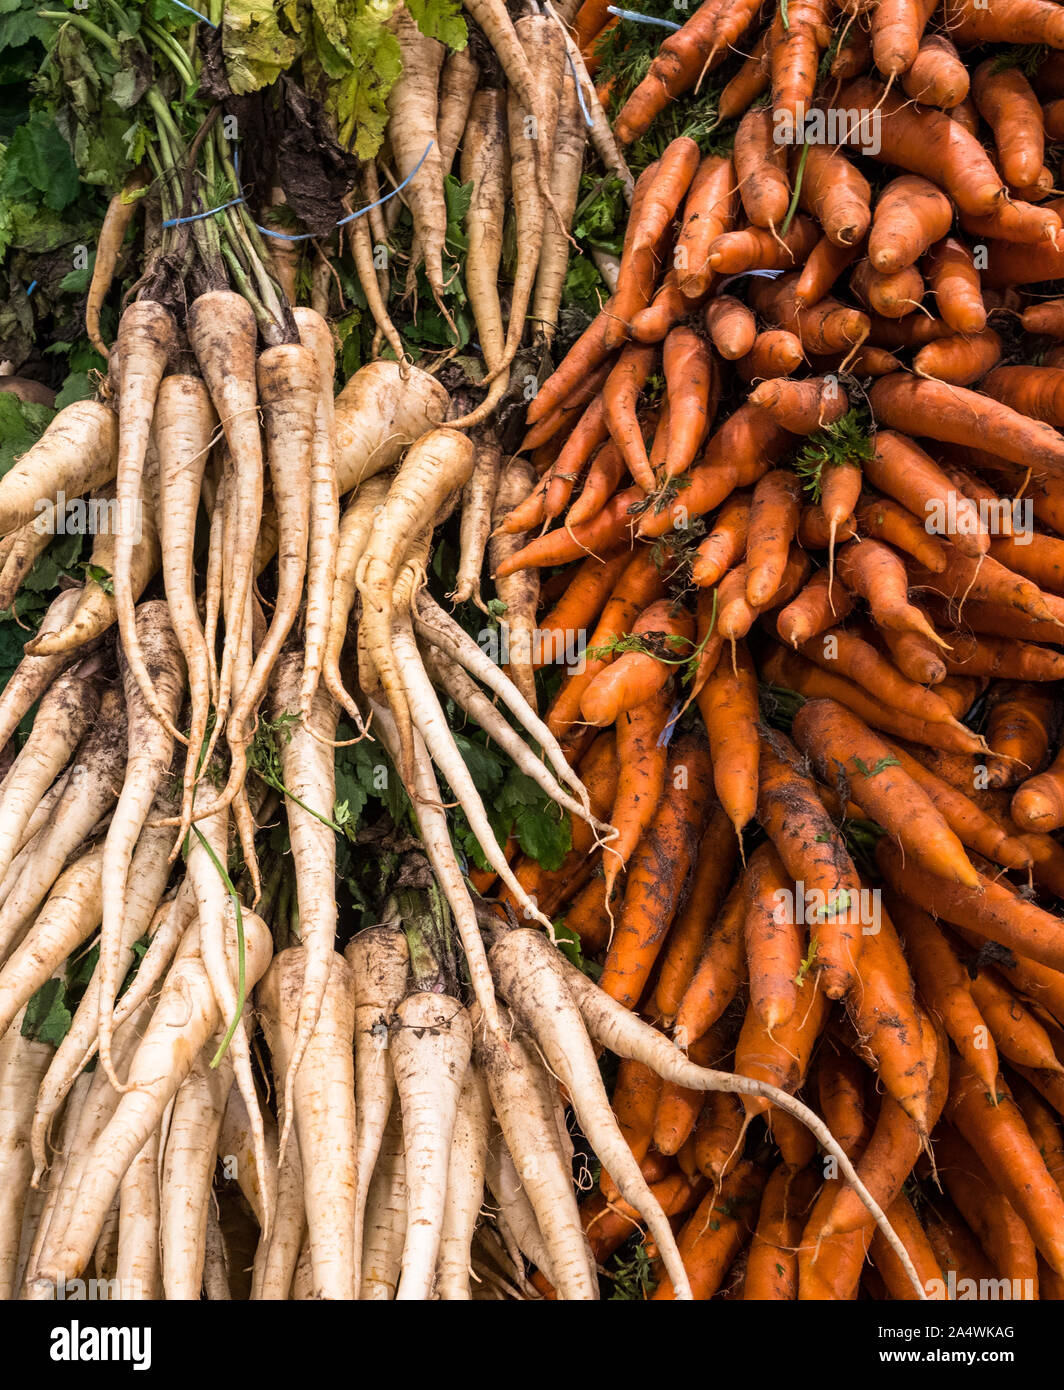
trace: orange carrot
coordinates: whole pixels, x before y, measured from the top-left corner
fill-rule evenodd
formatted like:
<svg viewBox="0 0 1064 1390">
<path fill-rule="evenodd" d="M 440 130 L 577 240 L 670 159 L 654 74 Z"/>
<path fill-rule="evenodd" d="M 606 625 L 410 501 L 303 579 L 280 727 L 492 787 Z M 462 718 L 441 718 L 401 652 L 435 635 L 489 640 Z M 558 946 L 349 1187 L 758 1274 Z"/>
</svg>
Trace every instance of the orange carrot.
<svg viewBox="0 0 1064 1390">
<path fill-rule="evenodd" d="M 714 783 L 719 801 L 739 835 L 756 810 L 759 751 L 759 717 L 757 675 L 752 661 L 744 645 L 738 644 L 734 653 L 734 663 L 720 662 L 697 697 L 697 702 L 707 729 L 712 755 Z"/>
<path fill-rule="evenodd" d="M 745 879 L 746 907 L 744 928 L 750 987 L 750 1004 L 770 1034 L 791 1019 L 797 1001 L 797 981 L 804 952 L 804 937 L 798 915 L 785 905 L 793 900 L 793 886 L 772 844 L 763 844 L 751 855 Z"/>
<path fill-rule="evenodd" d="M 914 175 L 904 175 L 890 181 L 878 195 L 868 242 L 868 255 L 873 266 L 881 273 L 890 273 L 914 264 L 932 245 L 948 235 L 953 221 L 953 209 L 947 197 L 932 182 Z"/>
<path fill-rule="evenodd" d="M 735 171 L 730 156 L 707 155 L 702 161 L 691 183 L 682 209 L 682 223 L 673 255 L 673 263 L 677 270 L 680 291 L 690 300 L 708 292 L 712 277 L 708 261 L 709 247 L 717 237 L 730 230 L 735 220 L 737 199 Z"/>
<path fill-rule="evenodd" d="M 729 361 L 745 356 L 751 349 L 757 336 L 756 319 L 744 303 L 730 295 L 719 295 L 707 302 L 704 313 L 704 323 L 714 347 L 721 356 Z"/>
<path fill-rule="evenodd" d="M 676 327 L 666 337 L 663 350 L 663 365 L 669 404 L 669 433 L 664 470 L 666 478 L 673 478 L 687 471 L 711 427 L 715 405 L 715 371 L 711 354 L 702 339 L 689 327 Z"/>
<path fill-rule="evenodd" d="M 609 844 L 604 853 L 605 885 L 607 898 L 618 875 L 627 863 L 652 820 L 663 790 L 667 761 L 667 749 L 661 746 L 661 738 L 670 714 L 671 698 L 664 690 L 659 690 L 648 702 L 622 714 L 617 721 L 617 749 L 620 771 L 617 794 L 611 821 L 619 833 Z"/>
<path fill-rule="evenodd" d="M 686 1049 L 712 1026 L 735 997 L 747 974 L 743 932 L 745 909 L 744 891 L 741 881 L 730 892 L 711 929 L 701 958 L 680 1003 L 673 1030 L 674 1039 L 679 1046 Z"/>
</svg>

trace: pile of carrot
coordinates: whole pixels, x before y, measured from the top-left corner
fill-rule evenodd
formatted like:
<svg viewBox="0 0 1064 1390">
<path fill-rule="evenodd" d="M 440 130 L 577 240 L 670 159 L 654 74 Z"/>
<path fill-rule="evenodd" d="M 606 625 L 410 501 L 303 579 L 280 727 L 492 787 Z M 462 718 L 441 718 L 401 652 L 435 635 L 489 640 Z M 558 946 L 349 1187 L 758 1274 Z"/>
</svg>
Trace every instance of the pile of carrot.
<svg viewBox="0 0 1064 1390">
<path fill-rule="evenodd" d="M 361 166 L 347 249 L 376 330 L 373 358 L 337 390 L 331 292 L 345 238 L 307 276 L 299 252 L 241 237 L 218 258 L 200 221 L 188 303 L 174 302 L 156 256 L 130 291 L 111 346 L 99 326 L 135 202 L 117 192 L 87 292 L 86 332 L 109 359 L 95 399 L 68 404 L 0 482 L 0 600 L 9 606 L 47 546 L 64 498 L 113 504 L 118 525 L 98 531 L 85 584 L 59 590 L 0 701 L 0 1298 L 50 1299 L 95 1273 L 119 1299 L 597 1299 L 612 1286 L 650 1299 L 921 1299 L 1008 1278 L 1017 1298 L 1064 1299 L 1064 718 L 1064 297 L 1064 200 L 1055 198 L 1064 128 L 1064 26 L 1047 0 L 704 2 L 625 90 L 590 78 L 631 20 L 601 5 L 464 0 L 471 47 L 451 52 L 398 4 L 387 23 L 402 58 L 384 149 Z M 364 837 L 396 836 L 405 861 L 369 926 L 352 933 L 338 911 L 336 756 L 349 728 L 406 791 L 416 843 L 389 822 Z M 551 867 L 500 834 L 458 726 L 477 727 L 567 822 L 568 853 Z M 618 182 L 627 217 L 618 254 L 594 254 L 609 297 L 579 335 L 561 308 L 586 175 Z M 446 358 L 414 364 L 400 331 L 423 270 L 437 316 L 453 324 L 452 264 L 459 262 L 484 371 L 460 385 Z M 403 202 L 414 227 L 404 285 L 378 260 Z M 450 606 L 429 591 L 442 528 L 458 543 Z M 95 946 L 76 1006 L 42 1033 L 41 1019 Z M 458 807 L 489 868 L 473 871 L 453 838 Z M 456 245 L 452 169 L 470 197 Z M 520 448 L 504 451 L 517 401 L 526 402 Z M 273 861 L 279 833 L 291 855 L 295 885 Z"/>
</svg>

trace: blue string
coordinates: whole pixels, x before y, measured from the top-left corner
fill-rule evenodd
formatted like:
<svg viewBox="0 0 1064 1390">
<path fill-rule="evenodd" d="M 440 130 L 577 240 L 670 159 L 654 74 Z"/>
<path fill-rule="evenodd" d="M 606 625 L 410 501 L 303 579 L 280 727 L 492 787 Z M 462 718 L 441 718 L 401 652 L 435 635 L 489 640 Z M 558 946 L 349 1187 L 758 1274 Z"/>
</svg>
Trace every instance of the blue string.
<svg viewBox="0 0 1064 1390">
<path fill-rule="evenodd" d="M 199 20 L 207 24 L 213 29 L 219 28 L 210 19 L 181 0 L 171 0 L 171 3 L 193 15 Z"/>
<path fill-rule="evenodd" d="M 238 197 L 222 205 L 200 213 L 180 218 L 166 220 L 161 225 L 166 228 L 182 225 L 205 219 L 231 207 L 245 202 L 244 197 Z"/>
<path fill-rule="evenodd" d="M 567 49 L 567 55 L 574 82 L 579 103 L 586 124 L 590 129 L 594 124 L 584 99 L 581 80 L 578 74 L 572 54 Z"/>
<path fill-rule="evenodd" d="M 398 194 L 411 180 L 417 173 L 435 143 L 434 139 L 430 140 L 421 157 L 408 176 L 394 189 L 379 199 L 363 208 L 346 216 L 336 224 L 337 229 L 363 216 L 374 208 L 379 206 Z M 290 242 L 296 242 L 316 239 L 316 234 L 286 234 L 255 224 L 260 232 L 273 238 Z"/>
<path fill-rule="evenodd" d="M 35 279 L 29 286 L 26 291 L 27 297 L 31 295 L 38 284 L 38 281 Z"/>
<path fill-rule="evenodd" d="M 718 293 L 735 281 L 749 277 L 772 279 L 777 278 L 785 273 L 783 270 L 755 269 L 736 273 L 725 278 L 718 287 Z"/>
<path fill-rule="evenodd" d="M 607 12 L 625 20 L 655 25 L 667 28 L 674 31 L 679 30 L 682 26 L 677 23 L 663 19 L 623 9 L 611 5 L 607 7 Z"/>
</svg>

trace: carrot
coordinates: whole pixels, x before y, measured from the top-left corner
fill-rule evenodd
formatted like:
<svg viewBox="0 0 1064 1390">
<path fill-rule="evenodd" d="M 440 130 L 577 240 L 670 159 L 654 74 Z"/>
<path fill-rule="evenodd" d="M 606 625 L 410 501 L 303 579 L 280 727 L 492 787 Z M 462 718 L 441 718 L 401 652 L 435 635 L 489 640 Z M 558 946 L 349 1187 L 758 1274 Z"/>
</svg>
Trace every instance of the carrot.
<svg viewBox="0 0 1064 1390">
<path fill-rule="evenodd" d="M 626 651 L 590 682 L 581 699 L 581 712 L 588 723 L 599 726 L 612 724 L 624 713 L 647 701 L 667 684 L 672 673 L 670 667 L 683 662 L 690 654 L 695 627 L 690 615 L 667 600 L 660 600 L 644 610 L 632 627 L 632 637 L 637 639 L 635 650 Z"/>
<path fill-rule="evenodd" d="M 808 308 L 798 307 L 796 296 L 798 274 L 786 275 L 771 283 L 759 281 L 749 292 L 753 307 L 773 327 L 785 328 L 796 333 L 809 353 L 827 354 L 851 350 L 869 336 L 870 321 L 867 315 L 828 296 Z"/>
<path fill-rule="evenodd" d="M 961 334 L 926 345 L 914 355 L 913 368 L 917 375 L 935 378 L 961 386 L 967 386 L 983 377 L 1001 358 L 1003 347 L 1001 338 L 990 328 L 970 336 Z"/>
<path fill-rule="evenodd" d="M 1064 1216 L 1064 1198 L 1049 1173 L 1015 1103 L 1009 1095 L 999 1096 L 996 1105 L 988 1103 L 988 1098 L 980 1083 L 958 1057 L 951 1068 L 951 1090 L 947 1113 L 950 1120 L 994 1175 L 997 1184 L 1028 1227 L 1039 1251 L 1053 1270 L 1060 1275 L 1064 1258 L 1061 1232 Z"/>
<path fill-rule="evenodd" d="M 1061 654 L 1036 645 L 1003 638 L 953 632 L 951 636 L 951 649 L 945 658 L 948 672 L 952 675 L 982 676 L 1041 681 L 1057 680 L 1064 674 L 1064 665 Z"/>
<path fill-rule="evenodd" d="M 1056 623 L 1056 629 L 1040 627 L 1032 634 L 1026 628 L 1025 635 L 1050 636 L 1051 641 L 1059 631 L 1059 621 L 1051 604 L 1056 603 L 1054 596 L 1045 594 L 1035 584 L 1010 570 L 989 555 L 983 555 L 976 559 L 960 553 L 958 547 L 950 547 L 947 570 L 940 574 L 931 574 L 913 561 L 909 566 L 910 582 L 931 597 L 947 598 L 954 601 L 951 617 L 956 621 L 959 603 L 961 616 L 967 619 L 969 608 L 968 599 L 985 600 L 978 620 L 986 627 L 995 609 L 1006 614 L 1015 622 L 1007 635 L 1015 634 L 1024 618 L 1046 625 Z"/>
<path fill-rule="evenodd" d="M 831 378 L 813 379 L 801 382 L 779 379 L 765 382 L 756 388 L 749 398 L 752 404 L 760 406 L 768 411 L 778 425 L 792 433 L 808 434 L 832 424 L 850 408 L 847 393 Z"/>
<path fill-rule="evenodd" d="M 630 335 L 638 343 L 659 343 L 663 341 L 671 329 L 699 308 L 706 296 L 700 295 L 693 299 L 685 298 L 679 286 L 679 271 L 671 265 L 657 290 L 647 304 L 633 315 L 630 324 Z"/>
<path fill-rule="evenodd" d="M 706 1096 L 693 1135 L 694 1153 L 697 1171 L 717 1185 L 733 1170 L 741 1159 L 745 1120 L 743 1108 L 737 1097 L 724 1093 L 709 1092 Z"/>
<path fill-rule="evenodd" d="M 734 887 L 721 907 L 711 928 L 701 957 L 679 1004 L 672 1033 L 678 1046 L 685 1049 L 704 1035 L 730 1004 L 746 977 L 746 961 L 744 947 L 745 896 L 741 882 Z"/>
<path fill-rule="evenodd" d="M 651 822 L 663 788 L 667 761 L 667 751 L 659 745 L 659 739 L 669 715 L 670 699 L 662 689 L 644 704 L 622 714 L 617 721 L 617 748 L 620 773 L 616 798 L 611 819 L 620 834 L 611 842 L 605 864 L 605 880 L 607 899 L 618 875 L 632 856 L 642 835 Z"/>
<path fill-rule="evenodd" d="M 1000 68 L 992 59 L 975 69 L 972 81 L 972 93 L 978 110 L 993 132 L 1002 174 L 1008 183 L 1019 186 L 1034 184 L 1042 168 L 1044 153 L 1044 132 L 1041 108 L 1033 89 L 1019 67 Z"/>
<path fill-rule="evenodd" d="M 771 1173 L 762 1195 L 757 1225 L 749 1251 L 743 1287 L 743 1300 L 768 1301 L 793 1301 L 797 1295 L 797 1250 L 804 1221 L 804 1208 L 812 1198 L 815 1176 L 812 1167 L 796 1173 L 785 1164 L 780 1164 Z"/>
<path fill-rule="evenodd" d="M 649 345 L 628 345 L 621 353 L 603 388 L 601 400 L 606 425 L 636 483 L 648 492 L 654 491 L 655 484 L 636 414 L 636 403 L 656 359 L 656 349 Z M 594 409 L 594 405 L 588 408 L 588 416 Z M 602 439 L 596 436 L 595 443 L 601 443 Z"/>
<path fill-rule="evenodd" d="M 815 223 L 803 214 L 798 214 L 793 220 L 785 235 L 781 236 L 773 229 L 765 229 L 753 225 L 718 236 L 709 248 L 708 263 L 712 270 L 724 274 L 736 274 L 754 270 L 789 270 L 803 262 L 817 243 L 818 235 Z"/>
<path fill-rule="evenodd" d="M 757 798 L 757 772 L 759 755 L 757 678 L 753 663 L 743 644 L 735 648 L 734 663 L 719 663 L 696 698 L 707 730 L 712 755 L 714 783 L 719 801 L 732 823 L 738 836 L 755 813 Z"/>
<path fill-rule="evenodd" d="M 580 494 L 570 507 L 567 516 L 567 525 L 571 528 L 583 525 L 599 514 L 616 491 L 627 470 L 624 458 L 614 442 L 610 440 L 600 448 L 591 460 Z"/>
<path fill-rule="evenodd" d="M 614 549 L 627 539 L 633 520 L 629 509 L 645 496 L 643 490 L 634 486 L 616 494 L 591 520 L 573 528 L 565 527 L 546 532 L 503 561 L 495 573 L 496 579 L 530 568 L 542 568 L 571 561 L 589 553 L 600 554 Z"/>
<path fill-rule="evenodd" d="M 1005 197 L 1002 181 L 978 141 L 956 121 L 932 108 L 915 108 L 900 96 L 885 91 L 879 83 L 869 78 L 859 78 L 845 86 L 837 97 L 844 108 L 879 112 L 880 147 L 874 158 L 920 175 L 939 185 L 948 193 L 960 211 L 978 215 L 992 212 Z M 863 143 L 860 124 L 850 131 L 850 143 Z"/>
<path fill-rule="evenodd" d="M 724 578 L 717 592 L 718 613 L 717 630 L 719 636 L 733 644 L 751 631 L 758 614 L 772 607 L 784 605 L 795 595 L 810 573 L 810 562 L 800 545 L 791 545 L 780 582 L 765 605 L 754 606 L 749 603 L 746 596 L 746 565 L 740 566 Z"/>
<path fill-rule="evenodd" d="M 901 1193 L 887 1209 L 887 1218 L 903 1243 L 915 1266 L 922 1287 L 931 1298 L 946 1296 L 946 1283 L 934 1249 L 909 1198 Z M 869 1249 L 869 1257 L 882 1278 L 891 1298 L 899 1300 L 911 1300 L 916 1297 L 909 1279 L 895 1256 L 878 1232 L 873 1236 Z M 941 1293 L 932 1292 L 941 1289 Z"/>
<path fill-rule="evenodd" d="M 689 485 L 679 493 L 677 501 L 658 510 L 647 510 L 640 519 L 638 533 L 652 539 L 664 535 L 671 529 L 686 529 L 692 518 L 714 509 L 735 489 L 755 483 L 792 445 L 792 436 L 778 426 L 766 412 L 748 403 L 741 406 L 715 430 L 707 443 L 701 460 L 688 472 Z"/>
<path fill-rule="evenodd" d="M 623 552 L 603 562 L 592 557 L 585 560 L 572 576 L 558 602 L 540 621 L 538 627 L 542 646 L 533 661 L 537 667 L 558 658 L 572 634 L 590 629 L 601 613 L 630 561 L 630 557 Z"/>
<path fill-rule="evenodd" d="M 913 3 L 905 3 L 901 0 L 885 0 L 874 8 L 872 22 L 872 51 L 876 68 L 886 77 L 897 77 L 908 70 L 916 59 L 923 31 L 936 6 L 929 0 L 917 0 Z"/>
<path fill-rule="evenodd" d="M 946 645 L 921 612 L 908 602 L 908 578 L 903 564 L 893 551 L 878 541 L 869 540 L 863 542 L 849 541 L 839 553 L 837 564 L 840 579 L 851 592 L 865 598 L 869 605 L 874 622 L 880 627 L 918 633 L 941 646 Z"/>
<path fill-rule="evenodd" d="M 737 851 L 727 818 L 715 801 L 709 809 L 683 905 L 670 927 L 661 955 L 657 979 L 649 1010 L 666 1026 L 673 1025 L 697 970 L 710 927 L 721 906 L 733 872 Z"/>
<path fill-rule="evenodd" d="M 712 425 L 715 376 L 711 355 L 700 337 L 689 328 L 673 328 L 665 340 L 663 351 L 663 365 L 669 402 L 669 432 L 664 469 L 666 478 L 673 478 L 686 471 L 694 460 L 697 451 Z"/>
<path fill-rule="evenodd" d="M 915 264 L 930 247 L 947 236 L 952 226 L 953 210 L 949 200 L 935 184 L 915 175 L 903 175 L 887 183 L 877 198 L 868 240 L 868 256 L 874 268 L 881 273 L 889 274 Z"/>
<path fill-rule="evenodd" d="M 690 1279 L 692 1297 L 698 1300 L 709 1300 L 719 1288 L 730 1265 L 749 1238 L 754 1222 L 750 1207 L 760 1199 L 766 1180 L 766 1172 L 749 1160 L 744 1160 L 723 1182 L 719 1191 L 711 1191 L 683 1226 L 678 1239 L 679 1250 Z M 667 1278 L 660 1282 L 650 1301 L 665 1301 L 677 1298 L 672 1279 Z"/>
<path fill-rule="evenodd" d="M 755 485 L 750 506 L 746 552 L 745 591 L 747 600 L 752 606 L 761 606 L 767 603 L 778 590 L 786 565 L 788 551 L 797 528 L 801 488 L 797 475 L 788 470 L 777 469 L 765 474 Z"/>
<path fill-rule="evenodd" d="M 574 389 L 578 387 L 588 374 L 600 365 L 609 354 L 604 341 L 609 318 L 605 311 L 601 311 L 584 332 L 580 335 L 554 373 L 542 384 L 529 403 L 526 412 L 526 423 L 531 425 L 546 418 L 552 410 L 559 406 Z"/>
<path fill-rule="evenodd" d="M 984 968 L 976 975 L 971 984 L 972 995 L 984 1018 L 1002 1056 L 1016 1065 L 1054 1072 L 1064 1072 L 1054 1052 L 1052 1040 L 1046 1030 L 994 974 Z M 992 1095 L 995 1089 L 993 1082 L 986 1088 Z"/>
<path fill-rule="evenodd" d="M 816 929 L 811 933 L 822 987 L 829 998 L 841 997 L 853 980 L 854 964 L 861 947 L 860 918 L 860 883 L 856 870 L 819 797 L 813 781 L 802 770 L 796 749 L 781 735 L 775 734 L 762 746 L 757 815 L 793 881 L 802 887 L 794 905 L 795 926 L 804 923 Z"/>
<path fill-rule="evenodd" d="M 901 76 L 902 89 L 918 103 L 952 111 L 966 101 L 970 88 L 969 74 L 954 45 L 943 35 L 934 34 L 924 36 L 912 65 Z"/>
<path fill-rule="evenodd" d="M 805 359 L 800 338 L 786 330 L 774 329 L 757 334 L 748 354 L 738 360 L 738 368 L 744 379 L 754 382 L 789 376 Z"/>
<path fill-rule="evenodd" d="M 758 100 L 770 87 L 770 55 L 769 42 L 773 35 L 771 26 L 764 29 L 756 44 L 739 69 L 721 91 L 718 104 L 720 119 L 729 120 L 738 118 Z"/>
<path fill-rule="evenodd" d="M 736 132 L 733 159 L 744 211 L 754 226 L 771 230 L 780 227 L 786 218 L 790 201 L 790 190 L 787 167 L 788 157 L 786 146 L 775 142 L 772 107 L 757 107 L 747 112 L 740 121 Z"/>
<path fill-rule="evenodd" d="M 677 32 L 669 35 L 662 44 L 645 77 L 628 98 L 615 123 L 617 138 L 627 145 L 646 133 L 656 116 L 673 100 L 696 85 L 704 72 L 722 60 L 729 46 L 737 41 L 754 21 L 760 7 L 752 0 L 736 0 L 725 9 L 717 0 L 706 0 Z"/>
<path fill-rule="evenodd" d="M 924 1227 L 929 1241 L 943 1272 L 948 1276 L 951 1271 L 958 1280 L 965 1278 L 973 1280 L 967 1288 L 978 1289 L 978 1280 L 996 1277 L 994 1269 L 956 1208 L 947 1198 L 936 1198 L 934 1205 L 924 1212 Z"/>
<path fill-rule="evenodd" d="M 710 289 L 711 277 L 708 262 L 709 248 L 716 238 L 730 230 L 734 223 L 736 207 L 735 171 L 730 157 L 709 155 L 702 160 L 687 192 L 682 211 L 682 223 L 673 254 L 673 264 L 679 272 L 678 285 L 683 295 L 692 300 Z"/>
<path fill-rule="evenodd" d="M 895 272 L 881 273 L 875 270 L 869 261 L 860 261 L 851 276 L 851 287 L 856 295 L 866 306 L 879 315 L 890 318 L 902 318 L 919 308 L 924 296 L 924 282 L 916 266 L 909 266 Z"/>
<path fill-rule="evenodd" d="M 121 190 L 112 197 L 101 225 L 85 307 L 86 336 L 102 357 L 108 358 L 108 349 L 102 338 L 100 330 L 100 314 L 120 257 L 126 233 L 138 207 L 148 179 L 147 166 L 141 166 L 127 178 Z"/>
<path fill-rule="evenodd" d="M 1024 309 L 1021 318 L 1024 330 L 1029 333 L 1041 334 L 1058 339 L 1064 336 L 1064 301 L 1057 299 L 1029 305 Z"/>
<path fill-rule="evenodd" d="M 849 160 L 827 145 L 805 146 L 803 177 L 799 203 L 820 223 L 827 238 L 837 246 L 850 247 L 862 241 L 871 223 L 871 189 L 866 179 Z M 791 163 L 796 163 L 798 156 L 793 154 Z"/>
<path fill-rule="evenodd" d="M 942 779 L 895 743 L 890 743 L 891 754 L 898 759 L 902 767 L 922 788 L 946 820 L 962 843 L 988 858 L 1017 870 L 1029 869 L 1032 858 L 1025 844 L 962 792 Z"/>
<path fill-rule="evenodd" d="M 692 568 L 692 578 L 697 585 L 710 586 L 719 582 L 728 571 L 742 559 L 746 549 L 751 509 L 751 494 L 746 491 L 734 493 L 725 501 L 716 516 L 712 528 L 704 540 L 700 542 Z"/>
<path fill-rule="evenodd" d="M 856 512 L 857 526 L 863 536 L 889 543 L 894 549 L 913 556 L 924 568 L 939 574 L 947 568 L 948 558 L 942 542 L 927 533 L 926 522 L 921 523 L 913 513 L 891 498 L 869 496 Z"/>
<path fill-rule="evenodd" d="M 1059 944 L 1052 916 L 1032 903 L 1025 902 L 995 880 L 980 875 L 980 888 L 971 889 L 941 879 L 904 857 L 892 840 L 885 837 L 877 846 L 877 862 L 891 886 L 926 911 L 955 925 L 970 929 L 1054 970 L 1060 970 L 1064 964 L 1064 953 Z"/>
<path fill-rule="evenodd" d="M 1044 0 L 1018 0 L 1007 8 L 1003 14 L 982 12 L 972 0 L 946 0 L 943 17 L 958 41 L 965 44 L 982 42 L 1029 43 L 1047 44 L 1058 49 L 1064 46 L 1064 19 L 1055 8 Z"/>
<path fill-rule="evenodd" d="M 802 644 L 799 649 L 804 656 L 826 670 L 836 670 L 865 688 L 876 692 L 888 705 L 910 712 L 930 721 L 954 722 L 949 706 L 936 694 L 925 690 L 917 683 L 901 675 L 897 669 L 858 632 L 835 628 Z"/>
<path fill-rule="evenodd" d="M 661 1078 L 648 1065 L 626 1058 L 619 1065 L 611 1102 L 619 1130 L 637 1162 L 642 1163 L 652 1144 L 655 1115 L 662 1091 Z M 619 1190 L 604 1169 L 599 1184 L 608 1201 L 617 1201 Z"/>
<path fill-rule="evenodd" d="M 795 300 L 798 308 L 806 308 L 817 303 L 829 293 L 844 271 L 858 255 L 857 246 L 839 245 L 826 235 L 820 238 L 810 252 L 801 270 L 795 289 Z"/>
<path fill-rule="evenodd" d="M 745 914 L 744 931 L 750 983 L 750 1004 L 770 1035 L 791 1019 L 797 1002 L 797 986 L 804 946 L 798 914 L 787 911 L 784 905 L 791 890 L 790 881 L 772 845 L 761 845 L 751 856 L 745 877 Z"/>
<path fill-rule="evenodd" d="M 1048 763 L 1055 720 L 1056 703 L 1051 693 L 1041 686 L 1029 683 L 1012 683 L 999 688 L 989 706 L 986 731 L 987 743 L 998 760 L 991 771 L 990 786 L 1011 786 L 1028 775 L 1040 773 Z"/>
<path fill-rule="evenodd" d="M 709 789 L 711 771 L 707 746 L 692 736 L 681 736 L 673 743 L 664 793 L 652 820 L 628 863 L 624 902 L 599 983 L 600 988 L 629 1007 L 636 1006 L 663 944 L 694 858 L 704 801 Z"/>
<path fill-rule="evenodd" d="M 737 1076 L 771 1084 L 791 1094 L 799 1089 L 808 1070 L 813 1048 L 825 1022 L 828 1004 L 819 983 L 806 974 L 799 987 L 797 1003 L 789 1021 L 770 1034 L 752 1007 L 747 1009 L 736 1048 L 734 1070 Z M 748 1119 L 767 1111 L 770 1103 L 764 1096 L 743 1095 L 743 1103 Z"/>
<path fill-rule="evenodd" d="M 832 786 L 840 774 L 846 778 L 853 797 L 869 816 L 893 834 L 912 858 L 943 878 L 975 889 L 980 879 L 957 836 L 923 790 L 893 756 L 888 746 L 844 707 L 829 701 L 814 700 L 804 703 L 794 720 L 794 738 L 811 759 L 823 780 Z"/>
<path fill-rule="evenodd" d="M 852 599 L 847 589 L 837 580 L 833 585 L 827 570 L 818 570 L 791 602 L 781 609 L 776 621 L 776 631 L 783 641 L 796 648 L 815 637 L 847 615 L 852 606 Z"/>
</svg>

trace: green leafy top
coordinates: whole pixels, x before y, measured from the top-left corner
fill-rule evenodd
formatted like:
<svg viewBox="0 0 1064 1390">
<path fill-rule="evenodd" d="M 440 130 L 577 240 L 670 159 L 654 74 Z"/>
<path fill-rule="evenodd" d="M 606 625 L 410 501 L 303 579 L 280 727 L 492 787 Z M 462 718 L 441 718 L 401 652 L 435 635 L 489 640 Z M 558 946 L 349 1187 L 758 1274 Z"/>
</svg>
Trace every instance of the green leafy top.
<svg viewBox="0 0 1064 1390">
<path fill-rule="evenodd" d="M 847 464 L 859 464 L 872 458 L 874 445 L 868 412 L 860 407 L 853 407 L 835 423 L 808 436 L 796 456 L 795 467 L 803 482 L 803 486 L 815 503 L 820 501 L 823 467 Z"/>
</svg>

